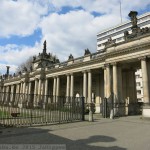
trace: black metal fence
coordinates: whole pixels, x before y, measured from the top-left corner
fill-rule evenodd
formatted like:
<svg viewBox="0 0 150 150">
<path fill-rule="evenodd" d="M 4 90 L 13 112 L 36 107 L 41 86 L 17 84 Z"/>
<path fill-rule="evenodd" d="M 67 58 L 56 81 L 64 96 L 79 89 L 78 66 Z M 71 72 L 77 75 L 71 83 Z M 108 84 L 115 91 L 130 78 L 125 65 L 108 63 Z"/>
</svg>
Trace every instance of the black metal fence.
<svg viewBox="0 0 150 150">
<path fill-rule="evenodd" d="M 23 94 L 17 93 L 19 94 L 4 93 L 0 93 L 0 124 L 9 125 L 19 126 L 40 125 L 47 124 L 60 123 L 71 122 L 75 121 L 84 120 L 84 98 L 82 97 L 60 97 L 48 95 L 41 95 L 27 94 Z"/>
<path fill-rule="evenodd" d="M 102 101 L 102 109 L 101 113 L 102 111 L 102 116 L 105 118 L 107 118 L 111 116 L 112 115 L 113 117 L 117 117 L 131 115 L 138 115 L 142 113 L 142 109 L 143 103 L 133 102 L 135 103 L 131 102 L 133 103 L 124 103 L 122 102 L 114 103 L 111 101 L 110 101 L 106 98 L 105 97 Z"/>
</svg>

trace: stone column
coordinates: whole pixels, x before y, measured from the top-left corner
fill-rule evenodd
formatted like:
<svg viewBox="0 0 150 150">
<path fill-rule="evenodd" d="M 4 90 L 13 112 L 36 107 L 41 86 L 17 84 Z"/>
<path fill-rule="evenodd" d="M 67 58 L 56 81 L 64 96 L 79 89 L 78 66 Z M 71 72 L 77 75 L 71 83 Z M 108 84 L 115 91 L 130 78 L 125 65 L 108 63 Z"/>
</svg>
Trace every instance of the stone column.
<svg viewBox="0 0 150 150">
<path fill-rule="evenodd" d="M 56 100 L 56 77 L 54 77 L 53 86 L 53 102 L 57 101 Z"/>
<path fill-rule="evenodd" d="M 93 117 L 92 106 L 92 77 L 91 70 L 88 70 L 88 96 L 89 110 L 89 121 L 93 121 Z"/>
<path fill-rule="evenodd" d="M 141 66 L 142 74 L 143 88 L 143 98 L 144 104 L 143 108 L 142 115 L 144 118 L 150 118 L 150 101 L 149 97 L 150 99 L 149 90 L 149 84 L 148 71 L 146 57 L 142 57 L 144 58 L 141 58 Z"/>
<path fill-rule="evenodd" d="M 141 59 L 141 67 L 142 73 L 143 87 L 143 97 L 144 103 L 149 103 L 149 91 L 148 78 L 148 74 L 147 65 L 146 58 L 142 58 L 144 59 Z"/>
<path fill-rule="evenodd" d="M 53 96 L 56 96 L 56 77 L 54 77 L 53 86 Z"/>
<path fill-rule="evenodd" d="M 110 68 L 110 64 L 107 64 L 106 67 L 106 90 L 107 88 L 106 93 L 108 100 L 112 99 L 111 98 L 111 77 Z"/>
<path fill-rule="evenodd" d="M 70 97 L 73 97 L 74 95 L 74 76 L 75 75 L 71 74 L 71 78 L 70 89 Z"/>
<path fill-rule="evenodd" d="M 10 100 L 10 91 L 9 84 L 6 88 L 6 95 L 5 100 L 6 104 L 8 104 Z"/>
<path fill-rule="evenodd" d="M 113 107 L 113 102 L 112 104 L 113 101 L 112 100 L 113 96 L 112 98 L 111 85 L 111 71 L 110 64 L 106 64 L 106 96 L 107 100 L 111 103 L 110 118 L 113 119 L 114 114 Z"/>
<path fill-rule="evenodd" d="M 118 81 L 117 70 L 117 66 L 115 62 L 113 65 L 113 94 L 114 98 L 113 96 L 114 102 L 115 103 L 119 102 L 118 101 Z"/>
<path fill-rule="evenodd" d="M 28 93 L 30 96 L 31 92 L 31 80 L 28 84 Z"/>
<path fill-rule="evenodd" d="M 48 79 L 46 77 L 45 84 L 45 91 L 44 95 L 46 96 L 48 93 Z"/>
<path fill-rule="evenodd" d="M 56 101 L 57 103 L 60 95 L 59 94 L 60 90 L 59 92 L 60 88 L 60 79 L 58 75 L 57 79 L 56 88 Z"/>
<path fill-rule="evenodd" d="M 28 84 L 27 97 L 28 95 L 28 103 L 27 101 L 28 104 L 27 104 L 29 107 L 29 104 L 31 101 L 31 96 L 32 98 L 31 93 L 31 80 Z"/>
<path fill-rule="evenodd" d="M 107 96 L 107 77 L 106 66 L 103 67 L 104 73 L 104 98 L 108 97 Z"/>
<path fill-rule="evenodd" d="M 5 99 L 5 98 L 6 94 L 5 96 L 6 92 L 6 86 L 3 86 L 2 97 L 2 103 L 4 103 Z"/>
<path fill-rule="evenodd" d="M 120 67 L 118 67 L 118 102 L 124 102 L 123 99 L 123 94 L 122 81 L 122 68 Z"/>
<path fill-rule="evenodd" d="M 17 84 L 16 87 L 16 94 L 18 94 L 20 89 L 20 84 Z"/>
<path fill-rule="evenodd" d="M 88 103 L 91 103 L 92 101 L 92 77 L 91 70 L 88 70 Z"/>
<path fill-rule="evenodd" d="M 87 72 L 85 70 L 83 73 L 83 96 L 85 97 L 85 101 L 87 104 Z"/>
<path fill-rule="evenodd" d="M 36 98 L 38 98 L 37 93 L 38 95 L 38 80 L 39 79 L 35 78 L 35 82 L 34 91 L 34 102 L 35 104 L 33 105 L 36 105 L 38 99 Z"/>
<path fill-rule="evenodd" d="M 38 103 L 41 99 L 41 79 L 39 79 L 38 86 Z"/>
<path fill-rule="evenodd" d="M 26 94 L 26 82 L 24 82 L 23 85 L 23 94 Z"/>
<path fill-rule="evenodd" d="M 48 79 L 46 77 L 45 84 L 44 97 L 44 102 L 47 103 L 48 101 Z"/>
<path fill-rule="evenodd" d="M 70 91 L 69 93 L 70 89 L 70 77 L 68 73 L 67 76 L 67 82 L 66 93 L 66 97 L 69 97 L 70 95 Z"/>
<path fill-rule="evenodd" d="M 35 82 L 34 93 L 36 96 L 38 89 L 38 79 L 36 77 Z"/>
<path fill-rule="evenodd" d="M 41 79 L 39 79 L 38 86 L 38 95 L 41 95 Z"/>
<path fill-rule="evenodd" d="M 23 91 L 23 82 L 21 80 L 20 87 L 20 92 L 22 95 Z"/>
<path fill-rule="evenodd" d="M 115 106 L 113 109 L 113 115 L 115 116 L 117 114 L 118 110 L 117 106 L 118 108 L 118 103 L 117 105 L 118 101 L 118 78 L 117 65 L 116 63 L 113 63 L 113 96 L 112 94 L 113 98 L 113 103 L 115 104 L 111 104 Z"/>
<path fill-rule="evenodd" d="M 10 98 L 10 105 L 13 105 L 14 99 L 14 85 L 11 85 L 11 91 L 10 95 L 11 93 Z"/>
</svg>

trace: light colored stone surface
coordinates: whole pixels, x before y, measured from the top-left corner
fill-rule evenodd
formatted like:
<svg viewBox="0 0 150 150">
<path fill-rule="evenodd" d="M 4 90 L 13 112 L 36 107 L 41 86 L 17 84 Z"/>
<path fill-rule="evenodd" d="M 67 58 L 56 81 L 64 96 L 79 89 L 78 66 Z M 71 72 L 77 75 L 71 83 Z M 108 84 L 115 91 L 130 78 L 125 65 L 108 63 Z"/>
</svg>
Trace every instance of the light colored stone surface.
<svg viewBox="0 0 150 150">
<path fill-rule="evenodd" d="M 23 128 L 13 129 L 15 128 L 7 129 L 0 129 L 3 133 L 0 133 L 0 143 L 8 143 L 23 144 L 27 143 L 36 144 L 62 144 L 66 144 L 67 150 L 97 150 L 101 149 L 120 150 L 150 150 L 150 144 L 149 140 L 150 134 L 149 125 L 150 127 L 150 121 L 140 119 L 140 116 L 134 116 L 118 118 L 113 120 L 100 118 L 98 114 L 97 116 L 94 116 L 95 120 L 94 122 L 87 122 L 89 121 L 64 124 L 47 126 L 27 128 Z"/>
</svg>

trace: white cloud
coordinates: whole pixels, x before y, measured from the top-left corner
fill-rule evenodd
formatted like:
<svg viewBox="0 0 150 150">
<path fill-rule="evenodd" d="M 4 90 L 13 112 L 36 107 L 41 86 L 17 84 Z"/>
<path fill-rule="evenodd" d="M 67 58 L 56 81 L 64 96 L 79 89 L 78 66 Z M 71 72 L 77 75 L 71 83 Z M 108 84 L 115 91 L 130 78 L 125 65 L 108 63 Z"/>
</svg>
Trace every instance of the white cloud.
<svg viewBox="0 0 150 150">
<path fill-rule="evenodd" d="M 23 36 L 31 35 L 38 26 L 39 23 L 41 19 L 41 16 L 47 13 L 47 7 L 42 7 L 42 5 L 32 2 L 34 1 L 22 0 L 17 1 L 7 0 L 1 0 L 0 3 L 0 27 L 1 31 L 0 33 L 0 37 L 8 37 L 12 35 L 16 35 Z"/>
<path fill-rule="evenodd" d="M 10 68 L 9 71 L 10 69 L 10 74 L 12 74 L 16 71 L 17 67 L 16 65 L 8 64 L 0 64 L 0 75 L 5 74 L 7 70 L 6 66 L 10 66 Z"/>
<path fill-rule="evenodd" d="M 17 66 L 24 62 L 31 56 L 38 55 L 38 53 L 42 51 L 42 50 L 41 46 L 37 43 L 34 47 L 24 46 L 20 46 L 12 44 L 9 44 L 5 46 L 0 46 L 0 53 L 1 51 L 0 60 L 0 72 L 5 73 L 6 71 L 5 72 L 6 68 L 6 65 L 11 66 L 10 72 L 15 72 L 15 69 L 19 67 Z"/>
<path fill-rule="evenodd" d="M 113 25 L 117 23 L 119 23 L 120 19 L 118 16 L 114 15 L 107 15 L 101 16 L 96 18 L 88 12 L 81 10 L 79 11 L 71 11 L 70 13 L 64 14 L 56 14 L 58 13 L 51 14 L 43 19 L 40 26 L 42 30 L 43 38 L 43 40 L 46 39 L 48 43 L 48 48 L 54 53 L 59 56 L 62 60 L 67 59 L 70 53 L 72 53 L 75 57 L 79 56 L 83 56 L 85 48 L 89 48 L 92 52 L 96 52 L 96 36 L 97 32 L 105 28 Z"/>
<path fill-rule="evenodd" d="M 78 7 L 80 6 L 87 11 L 91 12 L 96 11 L 103 14 L 111 14 L 113 13 L 118 14 L 120 10 L 120 1 L 121 1 L 122 5 L 122 9 L 123 15 L 127 16 L 127 13 L 132 10 L 141 10 L 145 8 L 149 3 L 150 5 L 150 0 L 131 0 L 133 1 L 129 0 L 74 0 L 73 1 L 67 0 L 49 0 L 55 7 L 61 9 L 61 7 L 65 6 Z"/>
<path fill-rule="evenodd" d="M 15 2 L 11 0 L 0 0 L 0 20 L 1 18 L 0 27 L 1 31 L 0 33 L 0 37 L 8 37 L 12 35 L 25 36 L 31 35 L 37 28 L 40 28 L 42 32 L 42 40 L 38 43 L 35 44 L 35 46 L 31 47 L 24 45 L 19 46 L 17 45 L 8 44 L 4 46 L 0 46 L 0 72 L 6 72 L 5 65 L 10 65 L 12 66 L 10 70 L 14 70 L 18 65 L 26 60 L 29 56 L 38 55 L 38 53 L 42 51 L 42 45 L 44 40 L 47 39 L 48 52 L 53 52 L 51 53 L 56 54 L 61 61 L 67 60 L 71 52 L 74 57 L 83 56 L 85 48 L 89 48 L 91 52 L 96 52 L 96 36 L 98 32 L 102 31 L 102 30 L 120 23 L 119 6 L 119 0 L 61 0 L 43 0 L 45 1 L 37 0 L 19 0 Z M 122 6 L 123 20 L 126 20 L 128 14 L 130 10 L 141 10 L 145 8 L 149 3 L 150 5 L 150 0 L 132 0 L 132 2 L 129 0 L 122 0 Z M 63 7 L 61 6 L 67 6 L 76 7 L 81 6 L 85 10 L 77 10 L 71 11 L 65 14 L 60 14 L 56 13 Z M 102 14 L 101 16 L 95 17 L 90 13 L 94 11 L 98 12 Z M 49 12 L 51 13 L 45 16 Z"/>
</svg>

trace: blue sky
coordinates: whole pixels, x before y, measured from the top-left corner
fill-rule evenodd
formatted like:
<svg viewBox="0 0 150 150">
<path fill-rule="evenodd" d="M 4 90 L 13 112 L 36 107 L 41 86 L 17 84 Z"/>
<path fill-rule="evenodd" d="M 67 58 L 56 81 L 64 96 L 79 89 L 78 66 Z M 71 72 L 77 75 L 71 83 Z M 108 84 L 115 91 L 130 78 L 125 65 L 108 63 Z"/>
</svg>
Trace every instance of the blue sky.
<svg viewBox="0 0 150 150">
<path fill-rule="evenodd" d="M 96 34 L 101 31 L 107 28 L 111 27 L 115 25 L 120 24 L 120 5 L 119 0 L 56 0 L 4 0 L 0 0 L 0 30 L 1 28 L 0 37 L 0 73 L 2 74 L 6 72 L 6 65 L 11 65 L 10 71 L 15 73 L 15 69 L 29 57 L 37 54 L 42 51 L 43 41 L 47 39 L 48 52 L 52 53 L 58 56 L 61 61 L 67 60 L 67 59 L 71 52 L 74 57 L 78 57 L 83 55 L 84 49 L 89 48 L 91 52 L 96 52 Z M 132 0 L 132 4 L 130 0 L 121 0 L 122 13 L 122 17 L 123 21 L 127 21 L 129 11 L 134 10 L 138 11 L 140 15 L 147 12 L 150 12 L 150 0 Z"/>
</svg>

